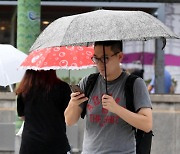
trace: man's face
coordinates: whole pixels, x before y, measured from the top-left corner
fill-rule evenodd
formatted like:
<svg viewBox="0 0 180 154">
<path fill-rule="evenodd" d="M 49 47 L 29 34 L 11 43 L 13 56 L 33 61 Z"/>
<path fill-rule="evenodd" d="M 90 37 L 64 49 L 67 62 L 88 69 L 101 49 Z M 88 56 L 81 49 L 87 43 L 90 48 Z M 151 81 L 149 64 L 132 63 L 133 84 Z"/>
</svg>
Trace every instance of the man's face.
<svg viewBox="0 0 180 154">
<path fill-rule="evenodd" d="M 107 77 L 113 75 L 111 74 L 115 74 L 120 67 L 119 64 L 122 60 L 123 54 L 122 52 L 116 53 L 115 53 L 112 51 L 110 46 L 105 46 L 105 50 L 106 64 L 106 69 Z M 99 71 L 102 76 L 105 76 L 105 72 L 104 67 L 105 64 L 104 61 L 103 46 L 102 45 L 98 45 L 94 47 L 94 61 L 96 61 L 96 64 Z"/>
</svg>

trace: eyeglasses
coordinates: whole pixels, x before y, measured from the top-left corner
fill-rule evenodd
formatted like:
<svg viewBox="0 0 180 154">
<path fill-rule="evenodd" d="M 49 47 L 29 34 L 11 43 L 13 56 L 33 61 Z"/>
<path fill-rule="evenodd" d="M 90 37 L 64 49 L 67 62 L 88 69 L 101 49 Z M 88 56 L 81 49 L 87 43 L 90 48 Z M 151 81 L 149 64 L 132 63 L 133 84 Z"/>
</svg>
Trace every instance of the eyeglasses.
<svg viewBox="0 0 180 154">
<path fill-rule="evenodd" d="M 110 58 L 118 54 L 120 52 L 118 52 L 114 53 L 114 54 L 110 56 L 106 56 L 105 58 L 105 62 L 104 59 L 104 57 L 98 58 L 93 56 L 92 58 L 91 56 L 92 61 L 96 64 L 98 64 L 100 60 L 101 63 L 106 63 L 107 64 Z"/>
</svg>

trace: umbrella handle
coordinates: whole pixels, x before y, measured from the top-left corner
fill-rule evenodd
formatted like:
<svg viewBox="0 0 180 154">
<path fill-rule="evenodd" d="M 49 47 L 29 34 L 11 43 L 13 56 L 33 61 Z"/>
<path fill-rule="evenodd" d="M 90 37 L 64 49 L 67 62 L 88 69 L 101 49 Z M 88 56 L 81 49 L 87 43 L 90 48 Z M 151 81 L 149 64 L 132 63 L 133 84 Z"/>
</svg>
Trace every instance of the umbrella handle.
<svg viewBox="0 0 180 154">
<path fill-rule="evenodd" d="M 104 63 L 105 77 L 105 86 L 106 94 L 108 94 L 107 85 L 107 75 L 106 68 L 106 64 L 105 51 L 105 46 L 103 44 L 103 53 L 104 59 Z"/>
</svg>

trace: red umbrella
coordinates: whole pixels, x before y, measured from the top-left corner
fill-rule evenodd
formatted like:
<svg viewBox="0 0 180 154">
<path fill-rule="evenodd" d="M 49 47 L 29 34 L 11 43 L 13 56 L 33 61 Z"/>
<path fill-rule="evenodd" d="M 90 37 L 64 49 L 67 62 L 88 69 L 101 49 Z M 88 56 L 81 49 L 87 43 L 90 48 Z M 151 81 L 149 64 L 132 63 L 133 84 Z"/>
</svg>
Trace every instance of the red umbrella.
<svg viewBox="0 0 180 154">
<path fill-rule="evenodd" d="M 52 70 L 61 69 L 65 69 L 70 70 L 88 68 L 95 66 L 91 59 L 92 55 L 93 57 L 94 51 L 93 46 L 88 47 L 78 46 L 66 46 L 64 47 L 53 47 L 36 50 L 32 51 L 28 56 L 23 62 L 21 65 L 21 67 L 26 69 L 41 70 L 47 70 L 54 69 Z"/>
</svg>

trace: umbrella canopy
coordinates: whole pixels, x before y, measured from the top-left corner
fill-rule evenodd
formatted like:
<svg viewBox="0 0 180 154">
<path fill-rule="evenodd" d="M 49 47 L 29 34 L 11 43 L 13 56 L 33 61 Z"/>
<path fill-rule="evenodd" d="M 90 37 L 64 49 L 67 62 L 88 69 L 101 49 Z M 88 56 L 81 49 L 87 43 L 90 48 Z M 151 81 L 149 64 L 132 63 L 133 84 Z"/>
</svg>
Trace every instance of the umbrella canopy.
<svg viewBox="0 0 180 154">
<path fill-rule="evenodd" d="M 80 46 L 70 46 L 66 47 L 58 47 L 46 48 L 32 51 L 28 56 L 23 62 L 21 65 L 21 67 L 26 69 L 41 70 L 47 70 L 54 69 L 52 70 L 60 69 L 75 70 L 73 69 L 79 70 L 77 69 L 89 68 L 94 66 L 94 64 L 91 59 L 92 55 L 93 57 L 94 51 L 93 46 L 86 47 Z"/>
<path fill-rule="evenodd" d="M 0 44 L 0 84 L 1 86 L 5 86 L 20 82 L 23 76 L 25 71 L 24 70 L 20 70 L 18 69 L 23 60 L 28 56 L 24 53 L 20 51 L 11 45 L 4 44 Z"/>
<path fill-rule="evenodd" d="M 111 40 L 145 40 L 157 38 L 179 38 L 172 31 L 159 20 L 154 17 L 153 16 L 142 11 L 123 11 L 101 10 L 89 12 L 60 18 L 51 23 L 40 35 L 35 42 L 31 48 L 30 51 L 42 48 L 57 46 L 74 45 L 98 41 Z"/>
</svg>

